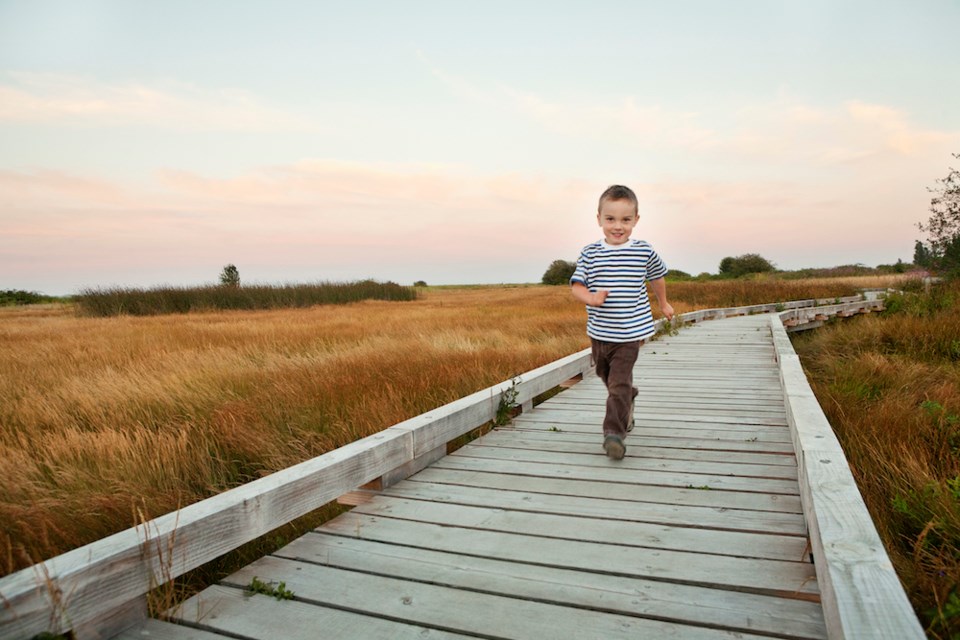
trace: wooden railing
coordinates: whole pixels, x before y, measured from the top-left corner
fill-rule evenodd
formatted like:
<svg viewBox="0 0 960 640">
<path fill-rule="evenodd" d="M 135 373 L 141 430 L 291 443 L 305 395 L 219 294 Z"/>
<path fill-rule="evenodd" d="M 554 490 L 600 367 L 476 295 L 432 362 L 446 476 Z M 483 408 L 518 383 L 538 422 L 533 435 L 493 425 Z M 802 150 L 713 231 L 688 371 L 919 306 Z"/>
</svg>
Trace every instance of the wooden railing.
<svg viewBox="0 0 960 640">
<path fill-rule="evenodd" d="M 72 631 L 77 640 L 106 638 L 146 618 L 146 594 L 157 585 L 177 577 L 373 481 L 386 487 L 420 470 L 446 453 L 446 443 L 494 419 L 506 391 L 513 402 L 527 410 L 535 397 L 591 369 L 590 353 L 587 349 L 398 424 L 346 446 L 61 555 L 0 579 L 0 638 L 30 638 L 45 631 L 54 634 Z M 893 594 L 891 577 L 870 565 L 868 576 L 883 575 L 883 588 L 877 592 L 870 581 L 841 579 L 849 573 L 856 576 L 862 558 L 878 566 L 886 556 L 863 531 L 874 531 L 866 511 L 856 514 L 857 544 L 868 544 L 870 555 L 857 546 L 850 548 L 854 565 L 844 556 L 843 537 L 836 534 L 849 521 L 818 505 L 833 498 L 817 498 L 820 485 L 830 488 L 833 476 L 811 475 L 818 488 L 805 492 L 814 514 L 810 528 L 818 537 L 813 549 L 819 574 L 838 604 L 823 605 L 836 613 L 838 630 L 846 630 L 843 620 L 866 611 L 885 610 L 883 601 L 865 608 L 853 608 L 843 603 Z M 865 308 L 862 296 L 826 301 L 811 300 L 696 311 L 678 316 L 679 324 L 740 315 L 777 312 L 799 320 L 801 313 L 827 315 Z M 798 450 L 798 459 L 815 466 L 828 454 L 820 452 L 820 438 L 830 426 L 813 415 L 820 409 L 815 400 L 795 393 L 787 396 L 799 434 L 814 433 L 816 447 Z M 831 450 L 831 471 L 847 467 L 841 452 Z M 899 600 L 889 611 L 897 616 L 908 613 Z M 793 390 L 799 382 L 795 369 L 786 378 Z M 783 328 L 778 320 L 774 336 L 781 348 Z M 857 489 L 844 488 L 842 507 Z M 882 301 L 866 301 L 870 308 L 881 308 Z M 806 436 L 798 438 L 798 448 L 807 445 Z M 808 414 L 816 427 L 804 427 Z M 777 360 L 791 362 L 786 351 Z M 847 582 L 860 591 L 845 591 Z M 824 302 L 840 303 L 826 307 L 817 305 Z M 828 565 L 832 562 L 839 568 L 839 574 Z M 861 637 L 911 637 L 906 635 Z"/>
<path fill-rule="evenodd" d="M 788 311 L 771 318 L 770 326 L 775 346 L 788 420 L 797 460 L 802 503 L 814 560 L 828 636 L 831 640 L 858 638 L 884 640 L 908 640 L 925 638 L 924 633 L 884 548 L 853 477 L 844 453 L 811 388 L 785 330 L 784 321 L 798 319 L 796 312 Z M 818 323 L 817 317 L 834 315 L 845 317 L 862 311 L 856 302 L 804 310 L 808 319 Z"/>
</svg>

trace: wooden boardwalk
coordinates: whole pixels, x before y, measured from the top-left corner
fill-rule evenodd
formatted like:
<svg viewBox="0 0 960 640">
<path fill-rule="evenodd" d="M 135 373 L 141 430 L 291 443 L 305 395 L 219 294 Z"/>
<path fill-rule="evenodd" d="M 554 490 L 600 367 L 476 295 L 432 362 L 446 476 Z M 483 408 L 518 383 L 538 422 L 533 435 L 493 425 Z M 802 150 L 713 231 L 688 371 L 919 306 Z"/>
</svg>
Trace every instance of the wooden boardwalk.
<svg viewBox="0 0 960 640">
<path fill-rule="evenodd" d="M 883 302 L 857 297 L 832 301 L 803 301 L 686 313 L 687 326 L 642 347 L 635 371 L 637 423 L 622 461 L 608 460 L 600 444 L 606 391 L 591 371 L 588 352 L 581 352 L 406 421 L 344 447 L 0 579 L 0 640 L 71 630 L 77 640 L 204 640 L 241 639 L 564 638 L 876 638 L 906 640 L 924 636 L 863 504 L 836 438 L 807 382 L 785 332 L 819 325 L 828 317 L 870 312 Z M 199 593 L 169 612 L 169 622 L 146 618 L 145 593 L 159 582 L 180 575 L 338 497 L 355 508 Z M 506 425 L 446 456 L 447 443 L 490 420 L 510 390 L 524 411 Z M 289 601 L 247 591 L 255 580 L 293 593 Z M 534 408 L 532 398 L 581 373 L 583 379 Z M 381 490 L 355 490 L 374 479 Z"/>
<path fill-rule="evenodd" d="M 692 326 L 642 348 L 636 371 L 638 425 L 628 439 L 627 457 L 617 463 L 606 458 L 599 443 L 606 391 L 597 377 L 589 377 L 503 427 L 447 456 L 268 557 L 259 560 L 185 603 L 175 619 L 214 632 L 253 638 L 347 637 L 360 638 L 715 638 L 754 637 L 825 638 L 826 633 L 799 494 L 796 465 L 767 316 L 748 316 Z M 283 583 L 297 596 L 294 602 L 243 593 L 254 577 L 266 582 Z M 143 638 L 139 628 L 120 637 Z"/>
</svg>

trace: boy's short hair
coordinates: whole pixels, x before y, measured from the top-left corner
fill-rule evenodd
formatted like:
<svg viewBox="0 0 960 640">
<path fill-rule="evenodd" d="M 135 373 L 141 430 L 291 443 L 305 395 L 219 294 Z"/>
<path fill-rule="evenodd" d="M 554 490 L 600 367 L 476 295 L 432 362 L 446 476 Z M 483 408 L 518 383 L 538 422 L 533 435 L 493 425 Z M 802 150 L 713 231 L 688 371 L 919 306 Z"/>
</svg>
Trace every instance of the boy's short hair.
<svg viewBox="0 0 960 640">
<path fill-rule="evenodd" d="M 633 204 L 635 213 L 638 213 L 638 200 L 634 192 L 628 187 L 621 185 L 610 185 L 601 195 L 598 202 L 598 214 L 603 205 L 604 200 L 628 200 Z"/>
</svg>

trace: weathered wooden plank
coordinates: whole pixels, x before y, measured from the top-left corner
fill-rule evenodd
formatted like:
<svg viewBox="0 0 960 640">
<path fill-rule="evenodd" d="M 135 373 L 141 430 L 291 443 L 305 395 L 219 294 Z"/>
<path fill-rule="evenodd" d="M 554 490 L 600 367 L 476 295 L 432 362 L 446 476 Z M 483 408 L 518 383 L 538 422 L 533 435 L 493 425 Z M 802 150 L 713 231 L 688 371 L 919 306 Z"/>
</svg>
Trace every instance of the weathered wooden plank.
<svg viewBox="0 0 960 640">
<path fill-rule="evenodd" d="M 721 397 L 706 397 L 699 394 L 673 394 L 675 395 L 642 393 L 637 398 L 637 406 L 659 403 L 663 406 L 695 406 L 721 409 L 730 408 L 753 408 L 766 411 L 777 410 L 781 412 L 785 411 L 782 399 L 772 395 L 768 398 L 748 397 L 739 398 Z M 561 408 L 582 405 L 603 405 L 607 397 L 606 390 L 598 390 L 593 394 L 581 394 L 576 396 L 560 394 L 542 404 L 543 408 Z"/>
<path fill-rule="evenodd" d="M 634 404 L 636 413 L 651 414 L 661 414 L 671 412 L 696 415 L 717 416 L 723 415 L 746 416 L 774 416 L 785 421 L 785 411 L 782 402 L 778 405 L 772 403 L 767 405 L 756 403 L 726 404 L 710 403 L 694 398 L 677 401 L 665 400 L 661 402 L 654 398 L 638 397 Z M 557 402 L 541 406 L 545 410 L 569 411 L 573 412 L 586 409 L 591 410 L 602 411 L 606 400 L 593 402 Z"/>
<path fill-rule="evenodd" d="M 327 535 L 319 532 L 303 536 L 276 552 L 276 556 L 347 569 L 568 606 L 731 630 L 773 634 L 794 638 L 826 638 L 820 605 L 811 602 L 662 582 L 501 561 L 459 553 L 455 554 Z"/>
<path fill-rule="evenodd" d="M 734 431 L 669 430 L 660 428 L 655 435 L 654 429 L 648 426 L 640 425 L 628 437 L 632 445 L 638 447 L 661 447 L 687 449 L 700 449 L 718 451 L 744 451 L 767 452 L 793 456 L 793 448 L 790 440 L 779 435 L 780 431 L 766 432 L 776 436 L 762 439 Z M 548 434 L 562 435 L 564 439 L 582 439 L 582 441 L 596 442 L 600 429 L 600 425 L 558 425 L 554 422 L 536 423 L 533 422 L 508 426 L 519 434 L 543 435 Z M 698 433 L 707 433 L 706 437 L 697 437 Z"/>
<path fill-rule="evenodd" d="M 779 465 L 745 464 L 705 461 L 693 461 L 644 456 L 635 456 L 631 447 L 631 455 L 618 462 L 618 468 L 729 476 L 797 480 L 797 472 L 795 467 Z M 467 445 L 451 455 L 479 458 L 489 458 L 520 463 L 544 463 L 564 465 L 591 466 L 608 468 L 612 463 L 601 451 L 569 453 L 531 449 L 519 449 L 499 447 L 484 447 Z"/>
<path fill-rule="evenodd" d="M 776 394 L 780 393 L 779 388 L 771 388 L 757 387 L 749 389 L 739 385 L 729 384 L 720 386 L 711 385 L 708 389 L 691 379 L 679 379 L 661 383 L 646 379 L 639 388 L 641 393 L 655 399 L 658 395 L 677 394 L 699 395 L 703 397 L 712 397 L 749 398 L 757 397 L 766 399 L 777 398 Z M 600 386 L 597 391 L 602 391 L 604 387 Z"/>
<path fill-rule="evenodd" d="M 591 435 L 552 431 L 531 432 L 527 431 L 517 431 L 511 432 L 501 429 L 471 443 L 472 447 L 531 449 L 551 452 L 600 454 L 595 447 L 596 437 Z M 718 462 L 796 467 L 796 461 L 792 454 L 752 452 L 726 451 L 715 451 L 700 449 L 668 448 L 641 445 L 631 451 L 634 457 L 695 461 Z M 631 445 L 636 443 L 631 438 Z"/>
<path fill-rule="evenodd" d="M 227 636 L 211 631 L 153 619 L 147 619 L 142 624 L 125 630 L 111 639 L 114 640 L 229 640 L 233 636 Z"/>
<path fill-rule="evenodd" d="M 787 424 L 785 416 L 774 416 L 748 413 L 719 415 L 705 412 L 697 414 L 690 411 L 665 412 L 661 410 L 655 412 L 649 410 L 639 414 L 646 420 L 676 423 L 691 422 L 697 422 L 713 424 L 730 424 L 739 426 L 748 425 L 763 425 L 785 427 Z M 576 411 L 543 408 L 526 416 L 522 415 L 515 417 L 515 422 L 546 422 L 550 421 L 563 422 L 597 423 L 602 422 L 605 412 L 601 409 L 592 409 L 588 408 Z"/>
<path fill-rule="evenodd" d="M 262 594 L 249 595 L 241 588 L 215 585 L 186 601 L 175 614 L 176 620 L 237 638 L 264 640 L 316 640 L 320 638 L 360 638 L 372 640 L 456 640 L 471 637 L 446 631 L 323 606 L 300 600 L 279 600 Z M 258 566 L 241 574 L 246 580 L 243 586 L 248 585 L 259 570 Z M 273 579 L 265 572 L 260 572 L 259 579 L 265 582 Z M 293 580 L 285 575 L 280 580 L 285 579 L 299 587 Z"/>
<path fill-rule="evenodd" d="M 753 511 L 769 511 L 794 514 L 802 514 L 801 502 L 798 495 L 769 494 L 718 490 L 711 490 L 645 485 L 641 487 L 631 484 L 605 482 L 599 485 L 594 481 L 551 477 L 519 476 L 514 474 L 438 468 L 431 467 L 408 479 L 408 483 L 448 485 L 497 489 L 561 496 L 601 497 L 611 500 L 651 502 L 677 506 L 688 505 L 710 507 L 719 510 L 742 509 Z"/>
<path fill-rule="evenodd" d="M 563 568 L 592 571 L 628 577 L 639 577 L 810 600 L 818 599 L 818 590 L 814 568 L 809 563 L 743 558 L 669 550 L 622 546 L 606 542 L 587 542 L 472 529 L 395 519 L 382 519 L 350 511 L 325 524 L 322 531 L 343 536 L 449 552 L 469 550 L 471 555 Z"/>
<path fill-rule="evenodd" d="M 647 436 L 681 439 L 686 438 L 701 440 L 783 443 L 791 443 L 790 433 L 786 426 L 772 425 L 745 425 L 734 423 L 663 421 L 648 420 L 646 416 L 636 416 L 636 427 L 628 437 Z M 514 420 L 514 426 L 518 429 L 535 429 L 579 433 L 602 435 L 602 420 L 586 421 L 540 420 L 535 412 L 527 418 Z"/>
<path fill-rule="evenodd" d="M 473 487 L 435 486 L 411 482 L 401 484 L 384 491 L 375 499 L 355 511 L 362 513 L 488 529 L 499 529 L 547 537 L 624 540 L 623 544 L 642 546 L 660 546 L 682 550 L 803 561 L 804 557 L 806 526 L 800 514 L 717 509 L 713 507 L 668 505 L 646 502 L 550 495 L 519 491 L 499 491 Z M 715 529 L 719 532 L 750 532 L 749 535 L 708 535 L 698 529 Z M 664 526 L 621 527 L 606 520 Z M 589 528 L 585 530 L 583 518 L 593 518 Z M 606 528 L 610 530 L 610 536 L 601 535 Z"/>
<path fill-rule="evenodd" d="M 282 580 L 303 599 L 391 619 L 403 619 L 422 626 L 484 637 L 525 640 L 546 634 L 559 640 L 583 638 L 584 628 L 599 638 L 625 638 L 648 637 L 681 639 L 734 638 L 733 633 L 661 621 L 563 606 L 423 583 L 268 556 L 228 577 L 224 582 L 241 585 L 256 575 L 273 580 Z"/>
<path fill-rule="evenodd" d="M 434 468 L 458 469 L 527 475 L 625 483 L 639 485 L 653 484 L 664 486 L 699 488 L 706 490 L 717 489 L 788 495 L 797 495 L 799 491 L 796 481 L 762 478 L 744 478 L 733 476 L 719 476 L 706 474 L 654 471 L 639 469 L 622 468 L 612 461 L 608 468 L 570 465 L 559 465 L 547 463 L 529 463 L 518 469 L 515 463 L 491 459 L 448 456 L 434 464 Z"/>
</svg>

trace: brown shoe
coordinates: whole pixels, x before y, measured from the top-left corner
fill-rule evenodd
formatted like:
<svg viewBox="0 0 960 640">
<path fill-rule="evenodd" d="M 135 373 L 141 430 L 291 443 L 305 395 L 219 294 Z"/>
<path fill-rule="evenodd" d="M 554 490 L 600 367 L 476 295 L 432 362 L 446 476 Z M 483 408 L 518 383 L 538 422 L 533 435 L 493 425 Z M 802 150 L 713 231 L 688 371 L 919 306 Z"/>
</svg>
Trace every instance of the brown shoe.
<svg viewBox="0 0 960 640">
<path fill-rule="evenodd" d="M 609 435 L 604 438 L 603 447 L 608 458 L 615 460 L 621 460 L 625 454 L 625 446 L 622 439 L 615 435 Z"/>
</svg>

